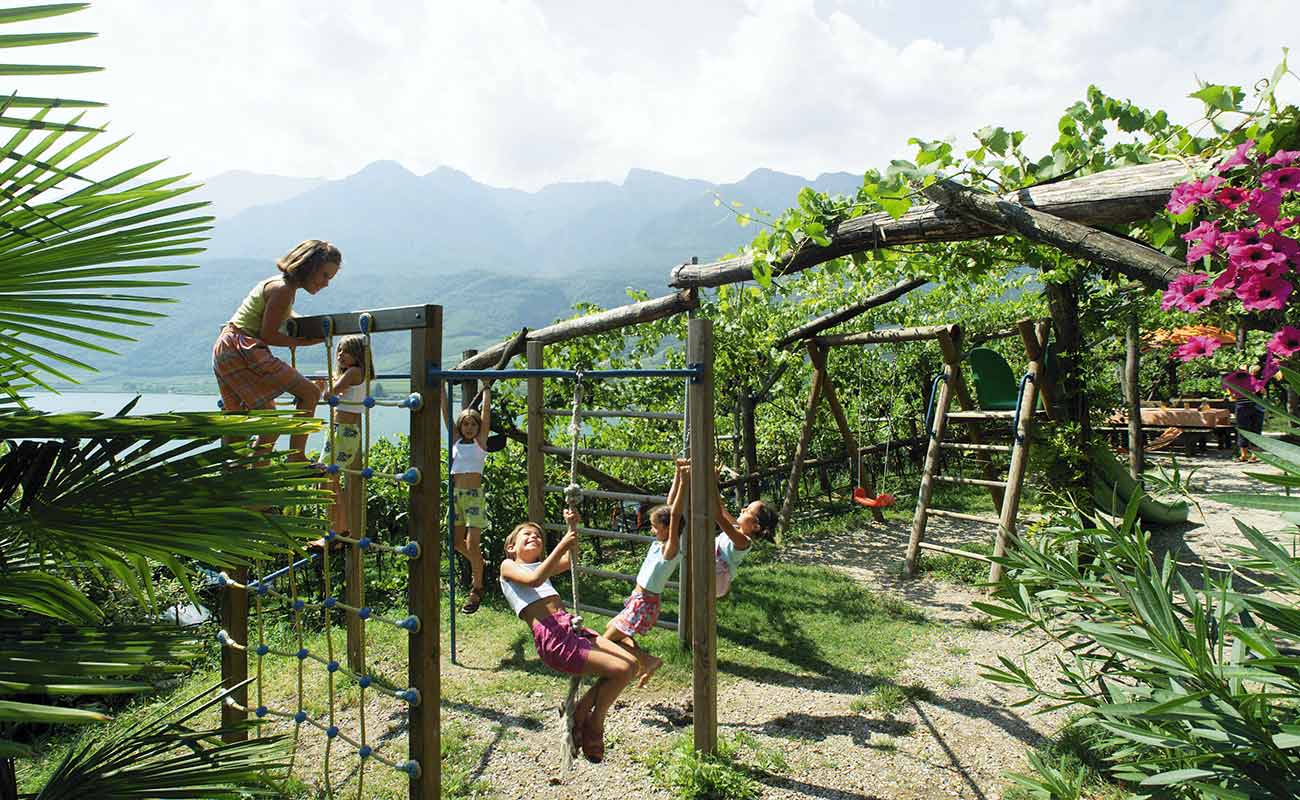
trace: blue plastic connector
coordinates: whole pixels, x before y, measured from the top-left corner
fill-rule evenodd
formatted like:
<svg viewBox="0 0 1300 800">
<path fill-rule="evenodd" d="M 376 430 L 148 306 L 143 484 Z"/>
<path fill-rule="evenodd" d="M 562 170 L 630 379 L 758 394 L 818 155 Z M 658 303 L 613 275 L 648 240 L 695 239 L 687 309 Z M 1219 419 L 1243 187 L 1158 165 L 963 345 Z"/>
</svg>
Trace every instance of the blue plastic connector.
<svg viewBox="0 0 1300 800">
<path fill-rule="evenodd" d="M 372 613 L 372 609 L 369 607 L 362 607 L 358 609 L 358 616 L 361 620 L 365 620 L 369 619 Z"/>
<path fill-rule="evenodd" d="M 223 644 L 229 644 L 229 636 L 225 630 L 219 630 L 216 635 L 218 641 Z"/>
<path fill-rule="evenodd" d="M 296 657 L 300 660 L 304 660 L 309 657 L 309 652 L 307 648 L 303 647 L 296 652 Z"/>
<path fill-rule="evenodd" d="M 338 671 L 340 667 L 339 663 L 336 661 L 330 661 L 326 666 L 328 672 L 333 673 Z"/>
<path fill-rule="evenodd" d="M 269 652 L 269 646 L 264 644 L 257 647 L 256 652 L 258 656 L 266 656 Z"/>
<path fill-rule="evenodd" d="M 217 401 L 217 406 L 219 410 L 224 410 L 224 401 L 219 399 Z"/>
<path fill-rule="evenodd" d="M 362 333 L 370 333 L 373 325 L 373 316 L 368 312 L 362 312 L 358 318 L 358 323 Z"/>
<path fill-rule="evenodd" d="M 334 530 L 329 530 L 323 538 L 326 543 L 331 542 L 335 539 L 338 534 Z"/>
<path fill-rule="evenodd" d="M 332 332 L 332 319 L 329 317 L 324 317 L 322 320 L 322 328 L 324 335 L 329 336 Z"/>
<path fill-rule="evenodd" d="M 223 572 L 217 574 L 217 582 L 218 586 L 223 587 L 227 586 L 231 582 L 227 574 Z"/>
<path fill-rule="evenodd" d="M 259 718 L 265 717 L 267 715 L 268 711 L 267 707 L 263 706 L 258 706 L 255 710 L 255 715 Z"/>
<path fill-rule="evenodd" d="M 363 675 L 358 678 L 358 683 L 359 687 L 363 689 L 367 688 L 371 685 L 372 681 L 370 676 Z"/>
<path fill-rule="evenodd" d="M 420 621 L 418 617 L 414 615 L 411 615 L 398 623 L 398 626 L 411 632 L 418 632 L 420 629 Z"/>
<path fill-rule="evenodd" d="M 416 411 L 420 410 L 423 406 L 423 399 L 421 393 L 411 393 L 406 399 L 401 402 L 401 407 Z"/>
<path fill-rule="evenodd" d="M 331 596 L 324 598 L 322 605 L 327 609 L 331 609 L 335 607 L 338 601 L 336 597 Z"/>
<path fill-rule="evenodd" d="M 259 581 L 253 587 L 258 595 L 266 596 L 270 590 L 269 584 Z"/>
<path fill-rule="evenodd" d="M 331 475 L 337 475 L 340 471 L 340 466 L 336 463 L 332 463 L 326 467 L 326 472 Z"/>
<path fill-rule="evenodd" d="M 293 609 L 296 611 L 300 611 L 304 610 L 306 604 L 305 601 L 300 598 L 295 598 L 292 604 Z"/>
<path fill-rule="evenodd" d="M 357 543 L 358 548 L 364 551 L 368 550 L 371 546 L 372 542 L 370 538 L 363 536 Z"/>
<path fill-rule="evenodd" d="M 368 759 L 374 750 L 368 745 L 362 745 L 358 750 L 358 754 L 361 759 Z"/>
<path fill-rule="evenodd" d="M 416 485 L 420 480 L 421 474 L 419 469 L 415 467 L 411 467 L 403 473 L 396 477 L 397 479 L 410 485 Z"/>
<path fill-rule="evenodd" d="M 297 711 L 294 716 L 293 719 L 296 724 L 303 724 L 307 719 L 307 715 L 305 711 Z"/>
<path fill-rule="evenodd" d="M 420 555 L 420 548 L 418 542 L 410 542 L 401 548 L 400 552 L 408 557 L 415 558 Z"/>
<path fill-rule="evenodd" d="M 331 408 L 335 408 L 339 405 L 341 401 L 341 396 L 332 394 L 327 397 L 327 403 Z"/>
<path fill-rule="evenodd" d="M 374 408 L 376 404 L 376 399 L 372 396 L 368 396 L 364 398 L 362 403 L 365 408 L 369 409 Z"/>
<path fill-rule="evenodd" d="M 396 695 L 402 700 L 412 705 L 420 705 L 421 697 L 419 690 L 414 688 L 409 688 L 400 692 Z"/>
<path fill-rule="evenodd" d="M 418 779 L 422 773 L 419 763 L 413 760 L 409 760 L 398 766 L 398 770 L 405 773 L 413 779 Z"/>
<path fill-rule="evenodd" d="M 339 735 L 339 730 L 337 726 L 330 725 L 332 726 L 326 727 L 325 734 L 328 738 L 333 739 Z"/>
</svg>

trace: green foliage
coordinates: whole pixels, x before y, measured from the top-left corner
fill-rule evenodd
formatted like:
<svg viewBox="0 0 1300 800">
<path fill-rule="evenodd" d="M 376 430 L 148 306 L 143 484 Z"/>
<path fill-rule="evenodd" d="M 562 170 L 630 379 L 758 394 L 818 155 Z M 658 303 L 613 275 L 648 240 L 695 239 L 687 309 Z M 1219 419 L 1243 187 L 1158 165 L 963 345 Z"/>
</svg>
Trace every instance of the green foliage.
<svg viewBox="0 0 1300 800">
<path fill-rule="evenodd" d="M 692 737 L 683 735 L 666 743 L 658 745 L 645 754 L 644 761 L 649 767 L 652 777 L 678 800 L 756 800 L 760 795 L 759 785 L 736 762 L 739 746 L 733 741 L 720 736 L 716 755 L 701 754 L 694 750 Z"/>
</svg>

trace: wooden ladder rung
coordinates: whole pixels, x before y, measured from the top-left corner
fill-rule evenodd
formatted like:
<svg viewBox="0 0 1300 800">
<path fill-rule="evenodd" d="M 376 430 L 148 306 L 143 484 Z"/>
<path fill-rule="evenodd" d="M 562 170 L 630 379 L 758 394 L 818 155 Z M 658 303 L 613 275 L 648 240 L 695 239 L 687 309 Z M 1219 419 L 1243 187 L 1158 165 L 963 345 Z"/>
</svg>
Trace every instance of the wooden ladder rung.
<svg viewBox="0 0 1300 800">
<path fill-rule="evenodd" d="M 1009 453 L 1013 446 L 1009 444 L 990 444 L 963 442 L 941 442 L 940 447 L 950 449 L 965 451 L 980 451 L 1003 452 Z"/>
<path fill-rule="evenodd" d="M 985 555 L 943 546 L 922 541 L 917 544 L 922 549 L 959 557 L 971 559 L 988 563 L 992 563 L 991 559 Z"/>
<path fill-rule="evenodd" d="M 1011 410 L 960 410 L 958 411 L 949 411 L 946 416 L 948 420 L 953 421 L 969 422 L 995 420 L 1009 420 L 1013 419 L 1015 412 Z"/>
<path fill-rule="evenodd" d="M 1001 526 L 1000 518 L 934 508 L 927 508 L 927 514 L 942 517 L 962 520 L 998 526 Z"/>
<path fill-rule="evenodd" d="M 994 488 L 1007 488 L 1007 482 L 983 479 L 959 477 L 955 476 L 933 475 L 933 479 L 939 481 L 957 484 L 965 484 L 982 486 Z"/>
</svg>

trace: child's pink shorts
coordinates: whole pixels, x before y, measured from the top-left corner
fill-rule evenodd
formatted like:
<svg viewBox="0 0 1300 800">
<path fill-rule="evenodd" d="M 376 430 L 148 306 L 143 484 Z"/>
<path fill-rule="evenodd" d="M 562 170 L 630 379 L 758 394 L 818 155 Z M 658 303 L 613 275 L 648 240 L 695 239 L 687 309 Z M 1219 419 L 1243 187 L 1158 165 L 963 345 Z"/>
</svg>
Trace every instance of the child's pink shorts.
<svg viewBox="0 0 1300 800">
<path fill-rule="evenodd" d="M 562 610 L 532 623 L 534 642 L 539 656 L 544 664 L 557 671 L 572 674 L 581 674 L 598 633 L 589 628 L 573 629 L 570 612 Z"/>
<path fill-rule="evenodd" d="M 616 629 L 629 636 L 644 634 L 654 626 L 660 616 L 661 598 L 658 594 L 644 592 L 638 589 L 633 591 L 625 602 L 623 610 L 612 620 Z"/>
</svg>

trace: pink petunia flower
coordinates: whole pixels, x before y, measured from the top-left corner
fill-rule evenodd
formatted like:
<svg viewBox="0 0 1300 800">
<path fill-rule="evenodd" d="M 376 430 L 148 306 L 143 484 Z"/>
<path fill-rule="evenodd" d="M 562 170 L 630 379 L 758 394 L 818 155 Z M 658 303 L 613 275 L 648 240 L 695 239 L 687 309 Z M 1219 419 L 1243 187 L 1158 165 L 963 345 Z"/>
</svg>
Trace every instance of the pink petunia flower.
<svg viewBox="0 0 1300 800">
<path fill-rule="evenodd" d="M 1294 167 L 1286 167 L 1264 172 L 1260 177 L 1261 185 L 1269 189 L 1284 191 L 1295 191 L 1300 185 L 1300 168 Z"/>
<path fill-rule="evenodd" d="M 1227 186 L 1222 188 L 1214 195 L 1214 199 L 1220 204 L 1231 210 L 1235 209 L 1247 200 L 1248 194 L 1245 190 L 1238 187 L 1231 186 Z"/>
<path fill-rule="evenodd" d="M 1248 164 L 1249 160 L 1247 159 L 1246 154 L 1255 144 L 1255 140 L 1250 139 L 1236 146 L 1235 151 L 1219 164 L 1217 172 L 1221 174 L 1234 167 Z"/>
<path fill-rule="evenodd" d="M 1251 311 L 1276 310 L 1283 307 L 1293 288 L 1290 283 L 1280 278 L 1253 275 L 1236 287 L 1236 296 L 1242 301 L 1244 310 Z"/>
<path fill-rule="evenodd" d="M 1277 189 L 1267 189 L 1257 188 L 1252 191 L 1248 200 L 1248 210 L 1257 215 L 1262 223 L 1271 226 L 1275 223 L 1278 217 L 1282 200 L 1282 193 Z"/>
<path fill-rule="evenodd" d="M 1225 180 L 1217 175 L 1212 175 L 1199 182 L 1195 181 L 1190 181 L 1175 187 L 1166 206 L 1171 213 L 1180 214 L 1214 193 Z"/>
<path fill-rule="evenodd" d="M 1162 297 L 1161 310 L 1169 310 L 1179 305 L 1186 295 L 1209 277 L 1207 273 L 1188 273 L 1179 276 L 1171 282 Z"/>
<path fill-rule="evenodd" d="M 1254 393 L 1253 378 L 1246 370 L 1234 370 L 1224 375 L 1221 380 L 1223 386 L 1228 389 L 1237 389 L 1241 393 Z"/>
<path fill-rule="evenodd" d="M 1280 370 L 1280 366 L 1271 353 L 1266 356 L 1265 362 L 1259 372 L 1258 376 L 1252 378 L 1252 388 L 1255 393 L 1262 393 L 1266 388 L 1268 383 Z"/>
<path fill-rule="evenodd" d="M 1239 268 L 1230 264 L 1225 270 L 1212 281 L 1210 285 L 1213 290 L 1221 293 L 1226 291 L 1235 287 L 1239 277 Z"/>
<path fill-rule="evenodd" d="M 1174 351 L 1174 356 L 1185 362 L 1209 356 L 1221 347 L 1222 343 L 1217 338 L 1209 336 L 1194 336 L 1189 338 L 1187 342 Z"/>
<path fill-rule="evenodd" d="M 1287 358 L 1300 351 L 1300 329 L 1292 326 L 1284 326 L 1275 333 L 1267 345 L 1267 351 L 1280 358 Z"/>
<path fill-rule="evenodd" d="M 1273 228 L 1275 231 L 1280 232 L 1286 231 L 1300 222 L 1300 218 L 1293 217 L 1291 218 L 1280 218 L 1274 223 Z"/>
<path fill-rule="evenodd" d="M 1230 247 L 1227 251 L 1229 263 L 1242 269 L 1247 268 L 1264 269 L 1275 264 L 1285 263 L 1287 257 L 1282 253 L 1276 252 L 1270 245 L 1262 242 L 1257 244 L 1242 245 Z"/>
<path fill-rule="evenodd" d="M 1196 313 L 1219 299 L 1218 292 L 1209 287 L 1202 286 L 1193 289 L 1182 296 L 1174 306 L 1178 309 L 1188 313 Z"/>
<path fill-rule="evenodd" d="M 1287 237 L 1275 232 L 1270 232 L 1263 237 L 1261 243 L 1272 247 L 1274 251 L 1283 254 L 1292 266 L 1300 266 L 1300 241 Z"/>
<path fill-rule="evenodd" d="M 1297 160 L 1300 160 L 1300 151 L 1290 151 L 1282 150 L 1275 153 L 1265 161 L 1265 164 L 1273 166 L 1289 166 Z"/>
<path fill-rule="evenodd" d="M 1250 227 L 1221 233 L 1218 241 L 1220 245 L 1225 248 L 1254 244 L 1258 244 L 1263 241 L 1263 233 L 1254 227 Z"/>
</svg>

